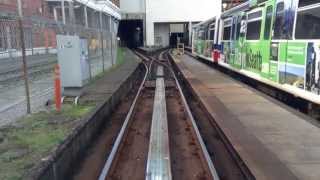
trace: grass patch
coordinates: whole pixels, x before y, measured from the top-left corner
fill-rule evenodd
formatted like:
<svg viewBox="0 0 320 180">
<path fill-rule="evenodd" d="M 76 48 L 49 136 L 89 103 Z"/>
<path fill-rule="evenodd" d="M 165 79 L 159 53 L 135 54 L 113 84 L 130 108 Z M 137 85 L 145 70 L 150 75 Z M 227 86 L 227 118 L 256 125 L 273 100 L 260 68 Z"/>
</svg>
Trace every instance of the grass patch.
<svg viewBox="0 0 320 180">
<path fill-rule="evenodd" d="M 48 156 L 50 152 L 66 138 L 82 117 L 90 112 L 94 108 L 94 104 L 77 106 L 69 105 L 63 105 L 62 111 L 58 113 L 52 110 L 43 112 L 36 113 L 18 120 L 15 124 L 8 126 L 0 127 L 0 180 L 19 180 L 24 178 L 31 169 Z M 90 83 L 90 84 L 102 77 L 107 73 L 110 73 L 120 66 L 125 63 L 125 49 L 120 47 L 117 50 L 117 59 L 115 65 L 103 73 L 98 74 Z"/>
<path fill-rule="evenodd" d="M 79 120 L 82 117 L 88 113 L 93 109 L 93 106 L 82 106 L 64 105 L 61 114 L 54 111 L 40 112 L 21 119 L 16 124 L 0 128 L 0 180 L 15 180 L 22 179 L 28 172 L 32 168 L 52 151 L 52 149 L 61 143 L 68 136 L 72 129 Z"/>
<path fill-rule="evenodd" d="M 117 52 L 117 54 L 116 65 L 120 65 L 124 63 L 125 58 L 124 57 L 124 48 L 120 47 L 118 47 Z"/>
<path fill-rule="evenodd" d="M 111 67 L 104 72 L 101 72 L 97 74 L 97 75 L 93 77 L 89 84 L 91 84 L 95 82 L 97 80 L 101 78 L 108 73 L 112 72 L 113 71 L 123 64 L 125 62 L 125 58 L 124 53 L 125 53 L 125 49 L 121 47 L 118 47 L 117 50 L 117 56 L 116 63 Z"/>
</svg>

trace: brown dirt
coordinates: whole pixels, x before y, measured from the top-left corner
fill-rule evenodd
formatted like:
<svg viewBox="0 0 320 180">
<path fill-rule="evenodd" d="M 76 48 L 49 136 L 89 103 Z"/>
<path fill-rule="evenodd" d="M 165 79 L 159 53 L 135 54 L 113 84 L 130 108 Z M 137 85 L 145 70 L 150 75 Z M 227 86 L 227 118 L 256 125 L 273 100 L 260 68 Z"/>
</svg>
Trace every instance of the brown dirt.
<svg viewBox="0 0 320 180">
<path fill-rule="evenodd" d="M 89 180 L 98 178 L 106 160 L 108 156 L 111 151 L 113 144 L 119 132 L 124 121 L 129 108 L 130 108 L 131 102 L 133 95 L 131 94 L 127 99 L 123 100 L 117 108 L 117 111 L 114 112 L 108 121 L 103 132 L 94 143 L 91 149 L 88 150 L 87 155 L 82 164 L 79 171 L 72 179 L 79 180 Z"/>
<path fill-rule="evenodd" d="M 152 117 L 153 105 L 153 101 L 154 91 L 145 89 L 142 94 L 142 98 L 138 101 L 137 108 L 129 126 L 129 130 L 126 135 L 124 142 L 121 147 L 113 164 L 110 172 L 106 179 L 111 180 L 140 180 L 145 178 L 145 174 L 148 151 L 150 131 Z"/>
<path fill-rule="evenodd" d="M 235 180 L 255 179 L 248 172 L 244 164 L 233 149 L 231 144 L 228 141 L 221 130 L 219 128 L 215 121 L 205 108 L 199 101 L 199 98 L 194 95 L 191 89 L 186 81 L 183 77 L 177 66 L 175 66 L 175 70 L 178 70 L 178 77 L 183 89 L 185 96 L 188 97 L 187 100 L 191 110 L 196 122 L 201 135 L 211 158 L 219 176 L 221 180 Z"/>
<path fill-rule="evenodd" d="M 202 109 L 198 102 L 190 95 L 188 99 L 189 100 L 189 104 L 195 119 L 201 135 L 203 139 L 209 153 L 221 180 L 232 180 L 236 179 L 238 180 L 242 180 L 246 179 L 242 173 L 236 161 L 232 156 L 232 155 L 227 147 L 224 143 L 222 139 L 223 138 L 219 132 L 213 119 L 210 118 L 206 111 Z"/>
<path fill-rule="evenodd" d="M 180 180 L 186 180 L 190 179 L 195 180 L 201 180 L 212 179 L 206 163 L 203 158 L 202 152 L 200 148 L 196 137 L 193 132 L 193 128 L 188 119 L 183 107 L 178 91 L 176 89 L 172 89 L 167 92 L 167 111 L 168 115 L 169 135 L 170 146 L 171 162 L 171 166 L 173 179 Z"/>
</svg>

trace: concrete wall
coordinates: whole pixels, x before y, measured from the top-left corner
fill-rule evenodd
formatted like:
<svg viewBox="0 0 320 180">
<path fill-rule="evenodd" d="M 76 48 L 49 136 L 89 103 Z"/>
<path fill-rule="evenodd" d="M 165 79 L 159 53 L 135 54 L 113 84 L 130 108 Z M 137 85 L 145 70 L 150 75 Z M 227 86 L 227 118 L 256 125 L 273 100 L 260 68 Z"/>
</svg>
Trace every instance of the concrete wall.
<svg viewBox="0 0 320 180">
<path fill-rule="evenodd" d="M 146 45 L 151 46 L 155 45 L 155 32 L 154 27 L 155 29 L 154 23 L 167 22 L 192 22 L 203 21 L 215 16 L 220 15 L 221 11 L 221 0 L 148 0 L 146 6 L 146 38 L 147 40 Z"/>
<path fill-rule="evenodd" d="M 144 4 L 145 0 L 121 0 L 120 3 L 120 8 L 122 13 L 144 13 L 145 11 L 145 6 Z"/>
<path fill-rule="evenodd" d="M 170 24 L 170 32 L 179 33 L 183 33 L 185 29 L 184 26 L 184 24 Z"/>
<path fill-rule="evenodd" d="M 155 45 L 158 46 L 162 46 L 164 47 L 169 46 L 169 38 L 170 28 L 169 24 L 161 23 L 156 23 L 155 26 Z"/>
</svg>

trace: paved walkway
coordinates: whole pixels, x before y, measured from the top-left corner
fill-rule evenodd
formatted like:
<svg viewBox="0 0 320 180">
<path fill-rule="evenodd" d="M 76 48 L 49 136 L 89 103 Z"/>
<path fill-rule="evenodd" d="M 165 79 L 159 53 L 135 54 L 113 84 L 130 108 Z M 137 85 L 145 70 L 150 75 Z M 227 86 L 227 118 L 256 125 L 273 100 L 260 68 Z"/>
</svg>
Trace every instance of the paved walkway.
<svg viewBox="0 0 320 180">
<path fill-rule="evenodd" d="M 320 129 L 309 122 L 307 117 L 297 112 L 293 112 L 292 109 L 256 91 L 237 81 L 232 80 L 231 78 L 186 55 L 175 59 L 176 63 L 183 73 L 186 78 L 209 111 L 248 167 L 258 180 L 270 179 L 283 180 L 303 179 L 304 180 L 320 180 Z"/>
<path fill-rule="evenodd" d="M 85 88 L 84 96 L 80 98 L 80 101 L 91 101 L 95 103 L 100 103 L 98 102 L 104 101 L 113 94 L 126 79 L 130 77 L 130 76 L 135 70 L 139 64 L 140 63 L 140 59 L 131 51 L 127 49 L 125 49 L 123 53 L 125 62 L 120 66 L 115 69 L 110 70 L 105 76 L 99 79 L 95 82 Z"/>
</svg>

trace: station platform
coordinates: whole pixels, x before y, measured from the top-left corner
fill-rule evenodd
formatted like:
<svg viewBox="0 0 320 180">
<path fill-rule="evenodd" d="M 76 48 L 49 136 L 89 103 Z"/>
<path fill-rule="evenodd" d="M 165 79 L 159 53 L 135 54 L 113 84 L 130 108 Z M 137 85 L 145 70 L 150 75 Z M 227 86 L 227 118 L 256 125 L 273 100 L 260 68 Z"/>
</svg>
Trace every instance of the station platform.
<svg viewBox="0 0 320 180">
<path fill-rule="evenodd" d="M 187 55 L 173 56 L 174 61 L 188 83 L 207 109 L 243 161 L 257 180 L 265 180 L 269 179 L 280 180 L 292 180 L 296 179 L 311 180 L 318 180 L 320 176 L 320 128 L 310 122 L 310 118 L 259 92 L 238 81 L 234 80 L 226 75 Z"/>
<path fill-rule="evenodd" d="M 118 65 L 112 69 L 111 69 L 104 75 L 97 80 L 92 83 L 84 88 L 84 95 L 80 99 L 81 102 L 98 104 L 105 101 L 105 100 L 110 98 L 128 78 L 132 75 L 139 65 L 140 61 L 139 57 L 138 57 L 130 50 L 126 48 L 123 48 L 123 52 L 122 53 L 124 60 L 123 64 Z"/>
</svg>

